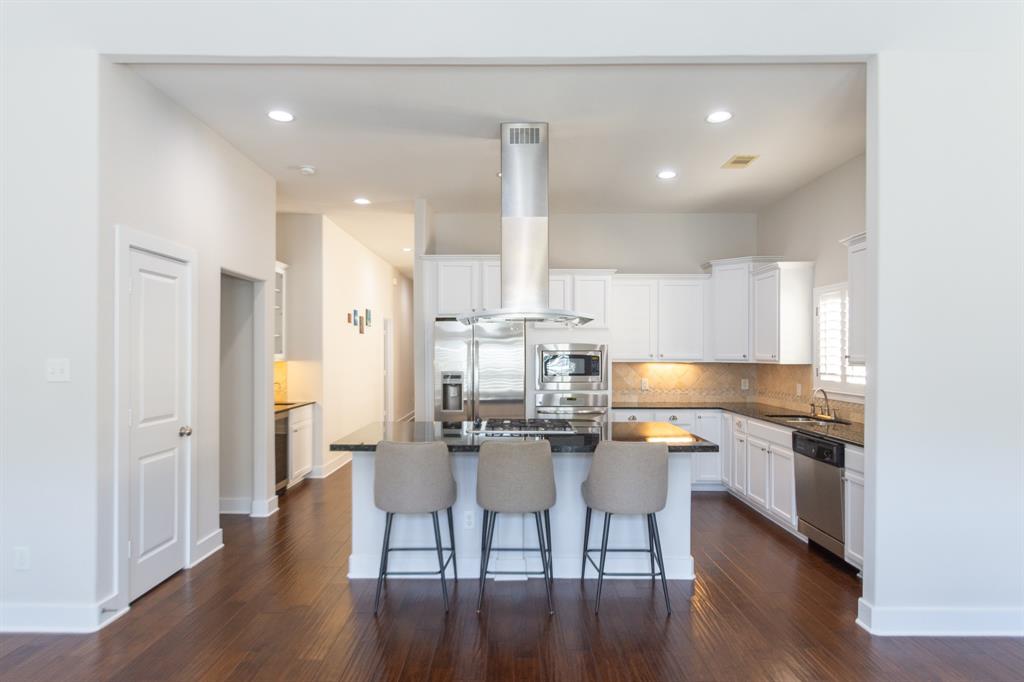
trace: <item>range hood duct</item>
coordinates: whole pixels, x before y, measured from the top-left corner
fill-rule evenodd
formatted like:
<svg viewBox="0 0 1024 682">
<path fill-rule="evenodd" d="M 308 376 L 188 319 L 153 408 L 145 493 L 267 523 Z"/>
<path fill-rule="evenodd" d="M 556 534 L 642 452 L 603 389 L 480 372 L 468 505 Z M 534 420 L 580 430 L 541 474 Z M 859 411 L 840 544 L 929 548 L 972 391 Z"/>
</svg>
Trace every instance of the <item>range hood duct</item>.
<svg viewBox="0 0 1024 682">
<path fill-rule="evenodd" d="M 567 310 L 549 308 L 548 161 L 548 123 L 501 123 L 501 309 L 466 313 L 457 317 L 464 323 L 492 321 L 540 321 L 578 325 L 590 322 L 592 318 Z"/>
</svg>

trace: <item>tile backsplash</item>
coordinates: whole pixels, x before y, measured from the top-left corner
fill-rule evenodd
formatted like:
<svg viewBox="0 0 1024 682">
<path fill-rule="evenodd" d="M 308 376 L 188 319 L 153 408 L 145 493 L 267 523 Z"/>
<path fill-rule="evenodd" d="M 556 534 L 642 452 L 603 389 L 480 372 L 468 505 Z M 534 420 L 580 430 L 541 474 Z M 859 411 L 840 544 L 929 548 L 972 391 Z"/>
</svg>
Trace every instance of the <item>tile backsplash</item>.
<svg viewBox="0 0 1024 682">
<path fill-rule="evenodd" d="M 273 363 L 274 401 L 278 403 L 283 402 L 288 402 L 288 363 L 285 361 L 278 361 Z"/>
<path fill-rule="evenodd" d="M 613 400 L 631 400 L 641 402 L 662 402 L 666 401 L 693 402 L 711 401 L 720 402 L 760 402 L 800 412 L 808 411 L 813 385 L 812 365 L 793 365 L 714 363 L 621 363 L 613 363 L 612 377 L 614 392 Z M 862 404 L 831 400 L 841 417 L 857 422 L 864 422 L 864 409 Z M 644 378 L 648 384 L 648 390 L 642 390 Z M 742 388 L 743 379 L 747 379 L 747 390 Z"/>
</svg>

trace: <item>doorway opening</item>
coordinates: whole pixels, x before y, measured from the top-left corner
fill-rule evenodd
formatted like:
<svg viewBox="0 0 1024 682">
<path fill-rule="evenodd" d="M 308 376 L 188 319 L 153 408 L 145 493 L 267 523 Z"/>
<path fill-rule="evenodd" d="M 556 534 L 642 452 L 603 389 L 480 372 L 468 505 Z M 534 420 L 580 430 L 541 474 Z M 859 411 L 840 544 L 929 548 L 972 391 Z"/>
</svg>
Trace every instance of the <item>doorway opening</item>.
<svg viewBox="0 0 1024 682">
<path fill-rule="evenodd" d="M 220 383 L 219 404 L 220 422 L 219 441 L 220 465 L 219 499 L 221 514 L 251 514 L 253 501 L 255 388 L 254 372 L 255 362 L 255 320 L 256 290 L 252 281 L 221 273 L 220 349 Z"/>
</svg>

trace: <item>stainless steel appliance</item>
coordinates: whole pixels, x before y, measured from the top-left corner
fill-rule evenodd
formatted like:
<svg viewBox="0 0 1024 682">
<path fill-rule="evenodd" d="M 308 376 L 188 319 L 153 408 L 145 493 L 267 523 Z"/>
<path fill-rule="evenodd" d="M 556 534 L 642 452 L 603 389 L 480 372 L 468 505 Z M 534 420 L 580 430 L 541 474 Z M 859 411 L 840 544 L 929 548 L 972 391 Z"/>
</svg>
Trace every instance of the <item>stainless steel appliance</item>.
<svg viewBox="0 0 1024 682">
<path fill-rule="evenodd" d="M 608 390 L 608 371 L 607 346 L 603 344 L 537 344 L 536 349 L 536 390 L 557 391 Z"/>
<path fill-rule="evenodd" d="M 549 308 L 548 161 L 548 123 L 500 123 L 501 152 L 501 307 L 495 310 L 469 311 L 459 315 L 459 320 L 466 323 L 503 320 L 560 322 L 570 324 L 585 324 L 593 318 L 568 310 Z"/>
<path fill-rule="evenodd" d="M 504 436 L 538 435 L 555 434 L 569 434 L 576 433 L 569 421 L 562 419 L 489 419 L 472 428 L 473 432 L 487 435 Z"/>
<path fill-rule="evenodd" d="M 814 542 L 840 557 L 844 557 L 844 510 L 843 483 L 845 447 L 843 443 L 822 437 L 795 431 L 792 437 L 794 456 L 798 530 Z"/>
<path fill-rule="evenodd" d="M 446 423 L 495 419 L 522 419 L 526 418 L 525 401 L 525 323 L 520 321 L 484 322 L 473 324 L 464 324 L 453 318 L 437 318 L 434 328 L 434 420 Z"/>
<path fill-rule="evenodd" d="M 288 482 L 289 446 L 289 415 L 286 410 L 275 414 L 275 492 L 281 494 L 286 491 Z"/>
<path fill-rule="evenodd" d="M 608 393 L 536 393 L 535 398 L 535 411 L 538 418 L 567 420 L 576 429 L 607 423 L 608 415 Z"/>
</svg>

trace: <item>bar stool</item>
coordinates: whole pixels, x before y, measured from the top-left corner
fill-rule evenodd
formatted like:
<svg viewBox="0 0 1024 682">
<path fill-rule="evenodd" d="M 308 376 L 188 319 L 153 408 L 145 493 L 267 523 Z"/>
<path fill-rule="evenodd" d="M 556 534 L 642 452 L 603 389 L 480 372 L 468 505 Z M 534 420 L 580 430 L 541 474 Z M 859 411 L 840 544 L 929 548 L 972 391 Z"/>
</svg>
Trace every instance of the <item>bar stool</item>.
<svg viewBox="0 0 1024 682">
<path fill-rule="evenodd" d="M 651 577 L 652 581 L 660 576 L 667 612 L 671 612 L 656 513 L 664 508 L 667 500 L 668 456 L 668 445 L 653 443 L 630 443 L 601 441 L 596 448 L 589 473 L 581 488 L 586 510 L 581 583 L 585 576 L 587 561 L 598 571 L 598 584 L 595 605 L 595 615 L 599 611 L 604 576 Z M 648 539 L 648 548 L 607 548 L 612 514 L 646 515 Z M 604 571 L 607 552 L 642 552 L 650 554 L 651 573 L 613 573 Z M 605 513 L 601 549 L 588 549 L 592 509 Z M 595 564 L 589 553 L 600 551 L 600 565 Z"/>
<path fill-rule="evenodd" d="M 480 446 L 477 485 L 477 503 L 484 511 L 481 552 L 480 582 L 478 596 L 477 612 L 481 612 L 487 575 L 510 574 L 523 575 L 517 571 L 489 571 L 491 551 L 536 551 L 540 553 L 543 572 L 526 572 L 526 575 L 544 575 L 549 614 L 553 614 L 552 588 L 550 510 L 556 498 L 553 464 L 550 443 L 546 440 L 507 442 L 486 441 Z M 493 547 L 493 539 L 498 513 L 534 514 L 539 548 L 525 548 Z"/>
<path fill-rule="evenodd" d="M 453 563 L 454 580 L 458 581 L 452 508 L 456 497 L 456 487 L 447 446 L 443 442 L 399 443 L 381 441 L 377 445 L 374 462 L 374 500 L 377 507 L 386 512 L 385 531 L 373 613 L 378 614 L 382 585 L 388 575 L 440 575 L 445 612 L 449 611 L 446 571 L 448 563 Z M 390 547 L 390 535 L 395 514 L 425 514 L 432 514 L 435 542 L 435 547 Z M 388 572 L 389 553 L 398 551 L 436 551 L 440 570 L 434 572 L 409 571 Z M 451 547 L 442 547 L 438 514 L 439 510 L 447 510 L 448 523 Z M 443 551 L 450 552 L 447 561 L 443 557 Z"/>
</svg>

